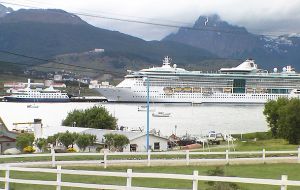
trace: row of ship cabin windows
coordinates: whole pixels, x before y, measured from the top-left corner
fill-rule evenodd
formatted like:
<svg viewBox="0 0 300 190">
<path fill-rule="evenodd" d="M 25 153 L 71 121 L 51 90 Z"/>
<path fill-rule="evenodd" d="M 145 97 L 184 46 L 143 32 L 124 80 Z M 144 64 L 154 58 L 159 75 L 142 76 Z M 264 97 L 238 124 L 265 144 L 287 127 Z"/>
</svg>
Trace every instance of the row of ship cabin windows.
<svg viewBox="0 0 300 190">
<path fill-rule="evenodd" d="M 67 96 L 19 96 L 17 97 L 26 98 L 64 98 Z"/>
<path fill-rule="evenodd" d="M 160 95 L 156 96 L 150 96 L 150 98 L 201 98 L 199 97 L 204 98 L 239 98 L 243 97 L 248 99 L 252 99 L 267 98 L 271 98 L 284 97 L 288 97 L 288 95 L 261 95 L 245 97 L 246 96 L 219 96 L 221 95 L 215 96 L 187 96 L 189 95 L 181 96 L 177 96 L 171 95 L 173 96 L 167 95 Z M 147 96 L 133 96 L 133 98 L 147 98 Z"/>
<path fill-rule="evenodd" d="M 133 91 L 136 92 L 145 92 L 146 94 L 147 91 Z M 152 91 L 151 90 L 148 92 L 152 93 L 150 92 L 159 92 L 157 91 Z"/>
</svg>

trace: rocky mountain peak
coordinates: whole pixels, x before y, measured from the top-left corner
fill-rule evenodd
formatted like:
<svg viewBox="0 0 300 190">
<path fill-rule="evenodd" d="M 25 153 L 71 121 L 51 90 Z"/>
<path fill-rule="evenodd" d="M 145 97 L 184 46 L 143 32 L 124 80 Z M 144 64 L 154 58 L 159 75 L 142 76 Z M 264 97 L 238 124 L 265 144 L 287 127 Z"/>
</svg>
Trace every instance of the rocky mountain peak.
<svg viewBox="0 0 300 190">
<path fill-rule="evenodd" d="M 9 7 L 3 6 L 5 5 L 0 4 L 0 17 L 2 17 L 14 11 L 13 10 L 13 9 Z"/>
<path fill-rule="evenodd" d="M 174 41 L 182 43 L 196 47 L 205 49 L 211 52 L 213 52 L 222 57 L 226 57 L 238 54 L 244 51 L 248 51 L 252 49 L 259 43 L 259 39 L 252 34 L 248 33 L 248 31 L 243 27 L 232 25 L 227 22 L 222 20 L 219 16 L 214 14 L 215 15 L 204 16 L 200 16 L 195 23 L 193 27 L 194 30 L 188 30 L 185 28 L 180 28 L 177 33 L 169 35 L 162 40 Z"/>
<path fill-rule="evenodd" d="M 219 15 L 213 14 L 212 15 L 204 16 L 200 16 L 196 21 L 193 27 L 194 28 L 198 28 L 210 30 L 219 30 L 220 32 L 225 31 L 223 32 L 228 32 L 228 30 L 234 30 L 234 32 L 237 32 L 248 33 L 247 29 L 246 31 L 246 28 L 233 25 L 232 25 L 225 21 L 221 19 Z"/>
</svg>

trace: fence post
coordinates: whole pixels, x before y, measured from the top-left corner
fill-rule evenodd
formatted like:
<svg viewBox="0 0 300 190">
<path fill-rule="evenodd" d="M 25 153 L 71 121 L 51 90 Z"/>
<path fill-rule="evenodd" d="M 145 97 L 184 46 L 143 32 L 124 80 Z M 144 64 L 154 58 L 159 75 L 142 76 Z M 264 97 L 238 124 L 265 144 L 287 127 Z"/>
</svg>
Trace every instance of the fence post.
<svg viewBox="0 0 300 190">
<path fill-rule="evenodd" d="M 281 190 L 287 190 L 287 185 L 286 184 L 288 177 L 287 175 L 282 175 L 281 178 Z"/>
<path fill-rule="evenodd" d="M 265 149 L 263 149 L 262 154 L 263 163 L 265 163 Z"/>
<path fill-rule="evenodd" d="M 189 165 L 190 159 L 189 150 L 186 150 L 186 165 Z"/>
<path fill-rule="evenodd" d="M 148 150 L 147 155 L 147 166 L 150 166 L 151 164 L 151 150 Z"/>
<path fill-rule="evenodd" d="M 131 188 L 132 180 L 132 169 L 127 169 L 127 178 L 126 189 L 129 190 Z"/>
<path fill-rule="evenodd" d="M 193 190 L 198 190 L 198 171 L 193 171 Z"/>
<path fill-rule="evenodd" d="M 107 168 L 107 155 L 108 151 L 106 150 L 104 150 L 104 168 Z"/>
<path fill-rule="evenodd" d="M 5 190 L 9 190 L 9 182 L 10 180 L 9 181 L 10 175 L 10 168 L 9 167 L 11 166 L 7 165 L 6 164 L 5 177 Z"/>
<path fill-rule="evenodd" d="M 61 190 L 61 167 L 59 164 L 57 167 L 57 185 L 56 190 Z"/>
<path fill-rule="evenodd" d="M 298 163 L 300 163 L 300 147 L 298 147 Z"/>
<path fill-rule="evenodd" d="M 229 164 L 229 152 L 227 148 L 226 153 L 226 164 Z"/>
<path fill-rule="evenodd" d="M 55 167 L 56 164 L 55 161 L 56 163 L 55 158 L 55 153 L 53 145 L 51 145 L 51 154 L 52 160 L 51 164 L 52 162 L 52 167 Z"/>
</svg>

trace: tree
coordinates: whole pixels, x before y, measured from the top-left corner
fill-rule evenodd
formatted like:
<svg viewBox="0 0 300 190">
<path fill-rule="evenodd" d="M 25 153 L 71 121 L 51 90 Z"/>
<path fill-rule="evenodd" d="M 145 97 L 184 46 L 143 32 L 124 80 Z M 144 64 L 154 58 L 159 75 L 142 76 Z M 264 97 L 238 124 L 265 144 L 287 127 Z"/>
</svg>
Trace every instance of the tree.
<svg viewBox="0 0 300 190">
<path fill-rule="evenodd" d="M 47 139 L 41 138 L 39 138 L 35 140 L 35 143 L 36 145 L 39 149 L 40 150 L 43 152 L 44 148 L 45 149 L 47 145 Z"/>
<path fill-rule="evenodd" d="M 78 134 L 76 133 L 71 133 L 68 131 L 64 132 L 66 133 L 60 133 L 58 138 L 59 142 L 61 142 L 67 149 L 71 144 L 73 149 L 73 146 L 78 136 Z"/>
<path fill-rule="evenodd" d="M 271 132 L 274 137 L 278 137 L 278 128 L 279 112 L 282 107 L 288 104 L 289 100 L 286 98 L 280 98 L 276 100 L 278 101 L 273 100 L 269 101 L 265 104 L 264 110 L 263 112 L 266 117 L 266 119 L 269 125 Z"/>
<path fill-rule="evenodd" d="M 279 111 L 278 130 L 278 132 L 279 136 L 283 138 L 288 140 L 290 144 L 299 144 L 300 140 L 300 100 L 298 99 L 291 99 L 288 103 L 288 104 L 282 107 Z"/>
<path fill-rule="evenodd" d="M 76 126 L 84 127 L 88 128 L 107 129 L 116 129 L 117 125 L 117 119 L 110 114 L 109 113 L 104 107 L 98 107 L 94 106 L 94 107 L 84 110 L 75 110 L 69 113 L 68 114 L 64 121 L 63 119 L 62 125 L 68 126 L 72 126 L 76 121 Z"/>
<path fill-rule="evenodd" d="M 276 101 L 269 101 L 265 106 L 264 113 L 265 115 L 273 136 L 283 138 L 289 141 L 290 144 L 299 144 L 300 140 L 300 100 L 298 99 L 291 99 L 281 98 Z"/>
<path fill-rule="evenodd" d="M 53 135 L 54 136 L 48 136 L 47 141 L 47 143 L 54 145 L 52 146 L 56 145 L 57 138 Z"/>
<path fill-rule="evenodd" d="M 108 149 L 111 150 L 111 149 L 114 145 L 114 135 L 116 134 L 108 133 L 110 134 L 106 134 L 104 135 L 105 141 L 104 142 Z"/>
<path fill-rule="evenodd" d="M 76 143 L 79 148 L 84 151 L 85 151 L 86 147 L 91 146 L 95 143 L 96 139 L 96 136 L 95 135 L 85 134 L 79 134 L 77 140 L 76 138 Z"/>
<path fill-rule="evenodd" d="M 115 134 L 109 133 L 104 135 L 105 139 L 105 143 L 108 147 L 109 150 L 110 148 L 110 151 L 113 147 L 114 148 L 119 151 L 122 151 L 124 147 L 130 143 L 129 139 L 124 135 L 119 134 Z"/>
<path fill-rule="evenodd" d="M 16 145 L 19 149 L 23 150 L 24 148 L 28 146 L 32 146 L 32 145 L 34 141 L 34 135 L 30 133 L 23 133 L 19 134 L 16 138 Z"/>
<path fill-rule="evenodd" d="M 115 137 L 114 143 L 115 143 L 114 145 L 117 150 L 122 151 L 123 151 L 123 148 L 130 143 L 129 139 L 124 135 L 117 134 Z"/>
</svg>

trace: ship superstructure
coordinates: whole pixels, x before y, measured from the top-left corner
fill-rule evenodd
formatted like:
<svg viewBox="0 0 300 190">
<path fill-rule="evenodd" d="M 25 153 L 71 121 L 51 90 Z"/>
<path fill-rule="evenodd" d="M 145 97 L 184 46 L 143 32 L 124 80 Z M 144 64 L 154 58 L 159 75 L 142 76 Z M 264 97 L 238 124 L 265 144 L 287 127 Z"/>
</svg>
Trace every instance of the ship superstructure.
<svg viewBox="0 0 300 190">
<path fill-rule="evenodd" d="M 281 97 L 285 97 L 290 98 L 295 97 L 299 98 L 300 80 L 300 75 L 295 72 L 290 66 L 284 67 L 280 73 L 275 67 L 273 72 L 259 69 L 254 60 L 248 59 L 236 67 L 230 68 L 223 68 L 215 73 L 206 73 L 199 71 L 188 71 L 182 68 L 178 68 L 176 64 L 171 65 L 171 59 L 165 56 L 162 67 L 155 67 L 138 71 L 130 71 L 123 81 L 115 87 L 113 86 L 101 86 L 95 89 L 109 100 L 107 101 L 118 102 L 146 102 L 147 96 L 147 82 L 149 81 L 150 102 L 164 102 L 169 103 L 173 102 L 184 103 L 203 103 L 207 102 L 226 103 L 264 103 L 270 100 L 275 100 Z"/>
<path fill-rule="evenodd" d="M 31 89 L 30 84 L 30 79 L 28 79 L 28 83 L 26 88 L 15 91 L 9 96 L 5 96 L 4 99 L 5 101 L 12 102 L 69 102 L 70 100 L 68 95 L 66 94 L 68 93 L 63 93 L 59 90 L 54 89 L 52 86 L 49 87 L 45 89 Z"/>
</svg>

